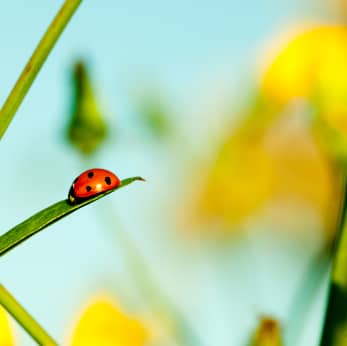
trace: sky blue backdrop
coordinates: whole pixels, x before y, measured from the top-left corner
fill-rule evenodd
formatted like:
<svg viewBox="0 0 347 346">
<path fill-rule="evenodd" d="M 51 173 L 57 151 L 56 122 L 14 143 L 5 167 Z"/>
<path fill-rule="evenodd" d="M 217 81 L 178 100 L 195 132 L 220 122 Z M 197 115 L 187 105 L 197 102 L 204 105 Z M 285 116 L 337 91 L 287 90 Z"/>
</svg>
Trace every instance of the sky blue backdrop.
<svg viewBox="0 0 347 346">
<path fill-rule="evenodd" d="M 87 166 L 104 166 L 114 170 L 122 177 L 140 174 L 149 180 L 148 184 L 132 186 L 110 197 L 107 204 L 118 211 L 121 221 L 141 249 L 165 289 L 187 315 L 208 346 L 240 345 L 262 312 L 273 312 L 283 319 L 288 305 L 286 288 L 293 290 L 300 275 L 297 269 L 302 263 L 288 255 L 293 251 L 303 253 L 304 249 L 291 244 L 287 253 L 260 244 L 264 252 L 276 253 L 278 268 L 267 269 L 274 257 L 262 257 L 265 279 L 257 284 L 248 261 L 258 251 L 254 241 L 247 245 L 252 256 L 236 248 L 226 263 L 219 258 L 209 259 L 198 253 L 193 259 L 189 252 L 160 231 L 173 228 L 162 214 L 156 219 L 160 206 L 168 206 L 166 197 L 176 193 L 170 182 L 181 157 L 173 150 L 168 158 L 148 143 L 142 147 L 141 140 L 134 137 L 128 117 L 131 112 L 131 92 L 140 84 L 150 81 L 162 86 L 174 109 L 179 126 L 190 135 L 192 143 L 199 148 L 199 134 L 205 134 L 214 119 L 202 119 L 200 111 L 211 106 L 207 96 L 218 94 L 218 88 L 230 92 L 230 102 L 237 102 L 243 88 L 250 82 L 263 42 L 291 24 L 305 20 L 324 18 L 316 2 L 298 0 L 190 1 L 99 1 L 84 1 L 43 68 L 0 145 L 1 168 L 0 173 L 1 188 L 0 209 L 1 230 L 6 230 L 47 205 L 64 198 L 74 177 Z M 94 292 L 107 289 L 141 301 L 141 295 L 133 293 L 133 285 L 110 234 L 104 232 L 103 207 L 102 203 L 89 207 L 58 223 L 11 252 L 0 261 L 1 280 L 55 337 L 62 341 L 80 308 Z M 112 140 L 96 161 L 85 162 L 65 143 L 62 135 L 68 118 L 70 85 L 69 72 L 74 59 L 82 56 L 88 58 L 102 102 L 112 128 L 118 130 L 118 145 L 112 146 Z M 0 4 L 0 36 L 1 52 L 0 75 L 0 102 L 4 101 L 14 82 L 51 19 L 59 8 L 60 2 L 34 0 L 30 2 L 15 0 Z M 302 344 L 306 346 L 316 338 L 319 313 L 315 313 Z M 31 340 L 22 334 L 22 345 L 32 345 Z M 282 246 L 282 239 L 275 244 Z"/>
</svg>

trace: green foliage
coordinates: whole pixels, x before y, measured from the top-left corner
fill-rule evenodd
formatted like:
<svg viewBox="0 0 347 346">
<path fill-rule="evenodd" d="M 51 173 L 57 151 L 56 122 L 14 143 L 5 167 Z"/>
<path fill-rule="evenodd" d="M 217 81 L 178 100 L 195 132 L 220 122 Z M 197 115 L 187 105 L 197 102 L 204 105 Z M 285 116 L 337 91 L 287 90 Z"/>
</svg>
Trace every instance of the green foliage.
<svg viewBox="0 0 347 346">
<path fill-rule="evenodd" d="M 334 252 L 333 269 L 332 267 L 328 298 L 321 340 L 321 346 L 331 345 L 334 346 L 344 346 L 347 342 L 347 261 L 347 182 L 345 182 L 345 192 L 341 216 L 341 220 L 338 229 L 339 234 L 335 245 Z"/>
<path fill-rule="evenodd" d="M 161 139 L 165 138 L 171 135 L 172 130 L 173 132 L 173 127 L 169 119 L 169 113 L 167 105 L 164 102 L 159 95 L 147 91 L 147 94 L 142 96 L 139 100 L 137 106 L 137 110 L 139 118 L 139 123 L 143 124 L 145 129 L 156 138 Z"/>
<path fill-rule="evenodd" d="M 107 135 L 107 126 L 104 120 L 95 96 L 87 68 L 84 62 L 80 61 L 75 64 L 73 74 L 73 85 L 74 91 L 73 102 L 73 106 L 70 123 L 68 124 L 67 135 L 68 139 L 75 148 L 79 150 L 82 154 L 89 155 L 93 153 L 98 149 L 105 139 Z"/>
<path fill-rule="evenodd" d="M 345 346 L 347 342 L 347 336 L 346 332 L 347 326 L 347 289 L 339 284 L 332 282 L 330 288 L 329 294 L 329 298 L 326 315 L 327 317 L 325 321 L 321 342 L 321 346 L 329 345 L 334 346 Z"/>
</svg>

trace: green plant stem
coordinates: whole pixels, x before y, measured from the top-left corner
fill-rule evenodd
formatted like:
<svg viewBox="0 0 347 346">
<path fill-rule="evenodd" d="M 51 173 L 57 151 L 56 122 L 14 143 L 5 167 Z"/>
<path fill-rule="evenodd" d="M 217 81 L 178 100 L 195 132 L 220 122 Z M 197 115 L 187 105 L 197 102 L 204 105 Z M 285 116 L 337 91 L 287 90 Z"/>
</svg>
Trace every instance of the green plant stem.
<svg viewBox="0 0 347 346">
<path fill-rule="evenodd" d="M 341 215 L 341 221 L 333 253 L 334 255 L 331 277 L 324 323 L 320 346 L 344 346 L 346 340 L 345 335 L 347 335 L 347 183 L 345 178 L 344 187 L 344 197 Z"/>
<path fill-rule="evenodd" d="M 139 250 L 128 235 L 126 231 L 118 220 L 117 213 L 109 202 L 102 210 L 103 212 L 102 221 L 107 223 L 106 229 L 112 229 L 112 236 L 115 236 L 117 244 L 121 247 L 128 265 L 136 280 L 136 285 L 141 288 L 143 294 L 146 300 L 151 302 L 163 320 L 167 319 L 174 330 L 180 341 L 180 345 L 199 346 L 203 345 L 202 341 L 182 314 L 171 301 L 162 291 L 156 279 Z"/>
<path fill-rule="evenodd" d="M 38 344 L 48 346 L 54 346 L 58 345 L 46 331 L 39 324 L 20 304 L 6 289 L 1 283 L 0 286 L 0 303 L 14 318 L 27 332 Z"/>
<path fill-rule="evenodd" d="M 11 121 L 33 82 L 59 37 L 82 0 L 66 0 L 48 28 L 32 55 L 30 59 L 24 68 L 20 76 L 0 111 L 0 139 L 2 138 Z"/>
</svg>

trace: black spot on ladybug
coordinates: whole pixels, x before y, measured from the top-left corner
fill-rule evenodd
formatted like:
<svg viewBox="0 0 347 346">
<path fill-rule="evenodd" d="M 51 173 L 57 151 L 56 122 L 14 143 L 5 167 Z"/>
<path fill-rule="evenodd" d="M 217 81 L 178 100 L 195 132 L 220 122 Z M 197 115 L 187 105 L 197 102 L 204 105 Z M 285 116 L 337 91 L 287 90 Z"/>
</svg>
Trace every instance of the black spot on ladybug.
<svg viewBox="0 0 347 346">
<path fill-rule="evenodd" d="M 87 192 L 90 192 L 92 189 L 92 187 L 88 185 L 86 187 Z"/>
<path fill-rule="evenodd" d="M 110 185 L 111 183 L 111 179 L 108 175 L 106 178 L 105 176 L 105 181 L 107 185 Z"/>
<path fill-rule="evenodd" d="M 72 182 L 75 183 L 78 181 L 78 177 Z"/>
<path fill-rule="evenodd" d="M 94 172 L 89 172 L 88 174 L 88 178 L 92 178 L 94 176 Z"/>
</svg>

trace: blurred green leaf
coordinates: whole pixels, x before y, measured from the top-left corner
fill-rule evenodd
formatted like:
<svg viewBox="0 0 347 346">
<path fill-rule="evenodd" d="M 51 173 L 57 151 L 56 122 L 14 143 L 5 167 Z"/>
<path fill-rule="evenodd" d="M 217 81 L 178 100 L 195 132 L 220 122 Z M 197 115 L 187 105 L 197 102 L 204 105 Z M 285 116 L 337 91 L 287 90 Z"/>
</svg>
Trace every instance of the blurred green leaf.
<svg viewBox="0 0 347 346">
<path fill-rule="evenodd" d="M 338 226 L 338 232 L 335 244 L 333 262 L 330 281 L 330 285 L 327 300 L 325 316 L 321 338 L 320 345 L 323 346 L 329 345 L 334 346 L 344 346 L 347 342 L 347 181 L 345 176 L 345 184 L 344 199 L 340 218 L 340 222 Z"/>
<path fill-rule="evenodd" d="M 75 63 L 73 74 L 73 89 L 74 87 L 73 104 L 71 119 L 67 131 L 67 137 L 71 144 L 83 154 L 88 155 L 92 154 L 98 149 L 105 139 L 107 135 L 107 125 L 99 109 L 99 105 L 94 94 L 93 88 L 86 65 L 82 61 Z"/>
<path fill-rule="evenodd" d="M 63 200 L 52 205 L 42 210 L 16 226 L 1 236 L 0 237 L 0 256 L 1 256 L 38 232 L 71 213 L 103 197 L 116 190 L 139 180 L 143 181 L 144 179 L 138 176 L 136 177 L 128 178 L 121 181 L 121 184 L 116 188 L 103 193 L 75 205 L 71 205 L 68 200 Z"/>
<path fill-rule="evenodd" d="M 139 121 L 143 124 L 145 129 L 157 138 L 162 139 L 169 136 L 173 129 L 173 127 L 169 119 L 169 111 L 167 106 L 159 94 L 152 92 L 150 95 L 147 91 L 146 95 L 142 95 L 137 102 L 137 110 L 139 118 Z"/>
</svg>

